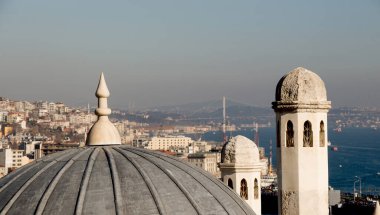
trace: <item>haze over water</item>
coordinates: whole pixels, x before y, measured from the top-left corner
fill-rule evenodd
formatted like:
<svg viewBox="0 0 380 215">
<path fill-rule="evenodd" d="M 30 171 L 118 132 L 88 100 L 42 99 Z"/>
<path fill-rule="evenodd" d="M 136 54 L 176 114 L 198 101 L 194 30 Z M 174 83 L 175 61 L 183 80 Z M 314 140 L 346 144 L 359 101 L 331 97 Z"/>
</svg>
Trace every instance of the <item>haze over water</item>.
<svg viewBox="0 0 380 215">
<path fill-rule="evenodd" d="M 339 189 L 343 192 L 353 192 L 353 187 L 355 179 L 355 176 L 361 177 L 362 181 L 362 192 L 367 193 L 380 195 L 380 175 L 376 174 L 380 171 L 380 130 L 375 130 L 367 128 L 345 128 L 340 134 L 332 130 L 329 130 L 329 139 L 333 145 L 338 147 L 338 151 L 332 151 L 330 147 L 328 148 L 329 152 L 329 185 L 335 189 Z M 273 165 L 276 166 L 276 147 L 275 128 L 260 128 L 259 131 L 260 146 L 265 147 L 266 155 L 269 156 L 269 140 L 272 139 L 273 155 Z M 214 133 L 210 132 L 202 136 L 203 141 L 204 140 L 222 141 L 222 134 L 219 132 Z M 234 136 L 239 135 L 243 135 L 251 139 L 253 138 L 253 134 L 252 130 L 243 130 L 231 133 Z M 359 183 L 356 183 L 356 189 L 359 190 Z"/>
</svg>

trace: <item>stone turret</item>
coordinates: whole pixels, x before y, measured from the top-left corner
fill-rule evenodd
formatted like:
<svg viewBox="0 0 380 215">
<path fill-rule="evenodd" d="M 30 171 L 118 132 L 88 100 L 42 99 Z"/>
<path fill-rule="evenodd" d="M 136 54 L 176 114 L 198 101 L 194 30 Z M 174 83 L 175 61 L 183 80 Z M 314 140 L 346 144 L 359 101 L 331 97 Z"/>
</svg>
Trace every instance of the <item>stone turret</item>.
<svg viewBox="0 0 380 215">
<path fill-rule="evenodd" d="M 221 154 L 221 162 L 219 165 L 224 183 L 236 192 L 242 199 L 246 201 L 257 214 L 261 214 L 261 170 L 262 166 L 260 162 L 259 150 L 255 143 L 246 137 L 239 135 L 231 138 L 223 147 Z"/>
<path fill-rule="evenodd" d="M 328 172 L 327 133 L 327 113 L 331 106 L 331 102 L 327 100 L 327 95 L 324 83 L 318 75 L 306 69 L 299 67 L 282 77 L 276 88 L 276 101 L 272 103 L 276 113 L 277 135 L 277 150 L 279 197 L 279 214 L 286 215 L 298 215 L 302 214 L 315 215 L 321 215 L 328 214 Z"/>
</svg>

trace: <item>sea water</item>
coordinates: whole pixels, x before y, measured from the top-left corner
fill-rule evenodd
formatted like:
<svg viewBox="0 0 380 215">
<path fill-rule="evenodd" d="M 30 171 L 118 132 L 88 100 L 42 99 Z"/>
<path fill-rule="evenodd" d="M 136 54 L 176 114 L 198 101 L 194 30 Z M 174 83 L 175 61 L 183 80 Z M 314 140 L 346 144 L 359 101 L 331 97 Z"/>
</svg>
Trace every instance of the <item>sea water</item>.
<svg viewBox="0 0 380 215">
<path fill-rule="evenodd" d="M 328 148 L 329 160 L 329 185 L 336 189 L 346 192 L 352 193 L 354 188 L 354 182 L 357 181 L 355 184 L 355 188 L 358 193 L 360 186 L 359 177 L 361 180 L 361 185 L 362 193 L 380 195 L 380 129 L 376 130 L 368 128 L 344 128 L 341 133 L 330 130 L 328 134 L 328 138 L 332 145 L 337 147 L 337 151 L 333 151 L 331 147 Z M 273 155 L 273 166 L 276 167 L 276 143 L 275 128 L 259 128 L 259 143 L 260 147 L 264 147 L 266 155 L 269 156 L 269 143 L 272 139 Z M 202 139 L 206 141 L 213 141 L 222 142 L 222 132 L 209 132 L 202 135 Z M 254 131 L 250 129 L 233 132 L 227 134 L 233 136 L 242 135 L 252 139 L 254 138 Z"/>
</svg>

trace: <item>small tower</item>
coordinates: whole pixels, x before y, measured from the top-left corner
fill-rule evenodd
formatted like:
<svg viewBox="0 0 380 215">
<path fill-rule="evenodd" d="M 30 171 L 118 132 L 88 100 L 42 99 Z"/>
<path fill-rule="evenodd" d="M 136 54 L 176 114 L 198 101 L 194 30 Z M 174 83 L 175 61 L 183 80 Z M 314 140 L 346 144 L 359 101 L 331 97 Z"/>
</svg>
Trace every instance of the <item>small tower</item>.
<svg viewBox="0 0 380 215">
<path fill-rule="evenodd" d="M 111 113 L 111 109 L 108 108 L 108 104 L 107 99 L 110 95 L 109 91 L 106 84 L 103 73 L 102 72 L 99 82 L 97 90 L 95 95 L 98 99 L 98 107 L 95 111 L 95 113 L 98 117 L 98 120 L 94 124 L 88 133 L 86 141 L 86 145 L 90 146 L 101 145 L 117 145 L 121 144 L 121 140 L 120 135 L 118 131 L 112 123 L 110 122 L 108 117 Z"/>
<path fill-rule="evenodd" d="M 241 198 L 245 200 L 248 204 L 258 215 L 261 214 L 261 168 L 258 149 L 255 143 L 246 137 L 238 135 L 240 136 L 232 137 L 223 147 L 221 157 L 221 162 L 219 165 L 223 182 L 237 193 Z"/>
<path fill-rule="evenodd" d="M 301 214 L 316 215 L 328 215 L 328 163 L 327 140 L 327 113 L 331 106 L 331 102 L 327 101 L 326 90 L 324 83 L 319 76 L 308 70 L 299 67 L 282 77 L 277 86 L 276 91 L 276 101 L 272 103 L 276 114 L 278 178 L 279 190 L 279 214 L 286 215 L 297 215 Z"/>
</svg>

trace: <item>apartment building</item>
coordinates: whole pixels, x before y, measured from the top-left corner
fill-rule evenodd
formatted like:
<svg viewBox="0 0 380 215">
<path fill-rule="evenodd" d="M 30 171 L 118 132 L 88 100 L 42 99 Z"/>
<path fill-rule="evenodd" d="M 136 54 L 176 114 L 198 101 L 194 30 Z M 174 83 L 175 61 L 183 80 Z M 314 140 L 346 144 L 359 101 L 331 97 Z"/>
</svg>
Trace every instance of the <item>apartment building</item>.
<svg viewBox="0 0 380 215">
<path fill-rule="evenodd" d="M 149 141 L 148 146 L 147 148 L 153 150 L 167 150 L 175 148 L 185 148 L 189 146 L 193 141 L 190 137 L 180 136 L 165 136 L 163 137 L 154 137 Z"/>
</svg>

